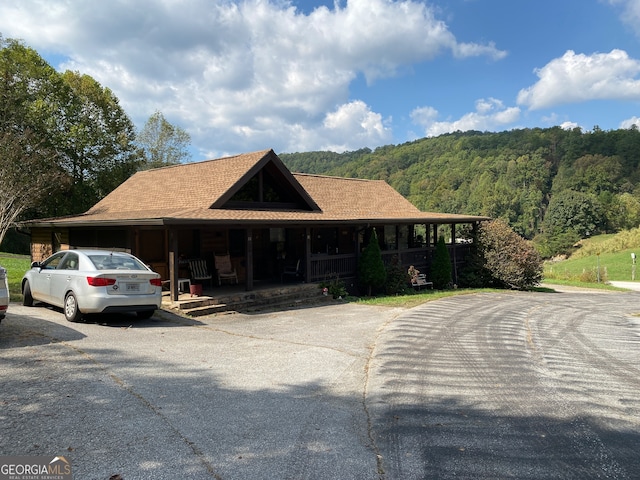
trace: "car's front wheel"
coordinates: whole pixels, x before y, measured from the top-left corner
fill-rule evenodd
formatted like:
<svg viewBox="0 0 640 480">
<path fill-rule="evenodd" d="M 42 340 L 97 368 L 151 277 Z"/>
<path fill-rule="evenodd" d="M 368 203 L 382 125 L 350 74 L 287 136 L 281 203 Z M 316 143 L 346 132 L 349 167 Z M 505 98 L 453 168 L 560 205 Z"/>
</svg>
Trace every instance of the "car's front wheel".
<svg viewBox="0 0 640 480">
<path fill-rule="evenodd" d="M 23 286 L 23 305 L 29 307 L 33 306 L 33 302 L 34 302 L 31 292 L 30 286 L 28 281 L 25 281 L 24 285 Z"/>
<path fill-rule="evenodd" d="M 64 307 L 64 312 L 66 320 L 70 322 L 78 322 L 82 319 L 82 315 L 79 309 L 77 304 L 77 300 L 74 293 L 70 292 L 65 298 Z"/>
</svg>

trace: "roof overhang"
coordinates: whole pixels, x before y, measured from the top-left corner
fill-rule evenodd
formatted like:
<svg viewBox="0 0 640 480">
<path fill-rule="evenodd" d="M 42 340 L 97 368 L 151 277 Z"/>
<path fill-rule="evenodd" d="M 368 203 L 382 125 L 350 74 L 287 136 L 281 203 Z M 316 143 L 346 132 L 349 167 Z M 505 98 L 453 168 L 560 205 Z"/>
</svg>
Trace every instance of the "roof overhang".
<svg viewBox="0 0 640 480">
<path fill-rule="evenodd" d="M 254 225 L 259 226 L 281 226 L 346 225 L 416 224 L 450 224 L 473 223 L 492 220 L 488 216 L 444 215 L 440 214 L 431 216 L 426 214 L 422 216 L 411 217 L 334 219 L 320 217 L 315 219 L 208 219 L 194 218 L 190 219 L 165 217 L 155 218 L 117 219 L 109 220 L 105 219 L 95 220 L 74 218 L 66 219 L 35 220 L 21 223 L 20 226 L 24 228 L 101 228 L 168 226 L 233 226 L 237 225 L 246 226 Z"/>
</svg>

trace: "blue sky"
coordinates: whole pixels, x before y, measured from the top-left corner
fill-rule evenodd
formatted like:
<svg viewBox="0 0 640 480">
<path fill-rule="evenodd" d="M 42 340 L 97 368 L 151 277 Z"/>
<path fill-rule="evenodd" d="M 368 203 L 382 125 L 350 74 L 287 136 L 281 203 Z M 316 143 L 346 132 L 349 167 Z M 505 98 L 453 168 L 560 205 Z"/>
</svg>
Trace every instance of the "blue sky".
<svg viewBox="0 0 640 480">
<path fill-rule="evenodd" d="M 323 150 L 341 151 L 399 143 L 458 130 L 502 131 L 526 127 L 600 128 L 606 130 L 640 125 L 640 0 L 336 0 L 242 0 L 125 0 L 113 1 L 24 0 L 0 3 L 0 35 L 23 40 L 58 70 L 70 69 L 88 74 L 113 91 L 139 129 L 156 110 L 191 134 L 193 161 L 270 148 L 280 152 Z"/>
</svg>

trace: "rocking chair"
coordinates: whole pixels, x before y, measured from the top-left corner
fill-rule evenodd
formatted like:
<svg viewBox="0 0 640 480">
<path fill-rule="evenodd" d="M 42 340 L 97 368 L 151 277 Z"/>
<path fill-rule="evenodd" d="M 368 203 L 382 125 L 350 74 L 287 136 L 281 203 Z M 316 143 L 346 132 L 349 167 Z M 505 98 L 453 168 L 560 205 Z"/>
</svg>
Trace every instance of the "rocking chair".
<svg viewBox="0 0 640 480">
<path fill-rule="evenodd" d="M 234 281 L 235 284 L 238 284 L 238 280 L 236 271 L 233 267 L 230 258 L 230 254 L 224 255 L 214 255 L 214 259 L 215 267 L 217 272 L 218 280 L 219 285 L 221 285 L 223 280 L 227 280 Z"/>
<path fill-rule="evenodd" d="M 301 264 L 301 259 L 298 259 L 295 266 L 285 266 L 285 267 L 281 274 L 281 283 L 284 283 L 286 277 L 291 277 L 295 280 L 300 279 L 302 275 Z"/>
<path fill-rule="evenodd" d="M 212 275 L 209 271 L 206 261 L 203 259 L 193 259 L 189 261 L 189 267 L 191 274 L 191 279 L 197 281 L 205 281 L 212 282 Z"/>
</svg>

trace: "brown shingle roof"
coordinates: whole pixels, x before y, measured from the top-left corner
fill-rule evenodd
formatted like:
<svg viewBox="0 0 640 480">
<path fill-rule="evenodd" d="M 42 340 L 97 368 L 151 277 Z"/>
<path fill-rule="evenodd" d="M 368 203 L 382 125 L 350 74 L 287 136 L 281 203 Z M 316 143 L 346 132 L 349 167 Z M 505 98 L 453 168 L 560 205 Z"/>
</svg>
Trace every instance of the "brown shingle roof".
<svg viewBox="0 0 640 480">
<path fill-rule="evenodd" d="M 420 215 L 419 210 L 384 181 L 367 180 L 302 174 L 294 174 L 294 176 L 316 202 L 323 212 L 339 217 L 350 218 L 391 218 Z"/>
<path fill-rule="evenodd" d="M 83 215 L 46 222 L 61 225 L 144 223 L 160 224 L 193 222 L 232 223 L 252 222 L 261 223 L 317 222 L 405 220 L 414 220 L 423 222 L 436 221 L 448 223 L 481 220 L 486 217 L 479 217 L 421 212 L 384 181 L 365 180 L 304 174 L 291 174 L 271 149 L 220 159 L 165 167 L 136 173 Z M 223 204 L 230 192 L 238 189 L 261 168 L 268 162 L 275 162 L 297 189 L 303 192 L 303 198 L 309 198 L 309 206 L 320 209 L 280 210 L 258 210 L 211 208 L 215 203 Z M 36 221 L 31 224 L 45 223 Z"/>
<path fill-rule="evenodd" d="M 188 206 L 193 209 L 207 209 L 246 175 L 252 167 L 270 153 L 270 149 L 221 159 L 172 166 L 137 172 L 88 211 L 87 215 L 106 212 L 121 212 L 174 210 L 179 206 Z"/>
</svg>

